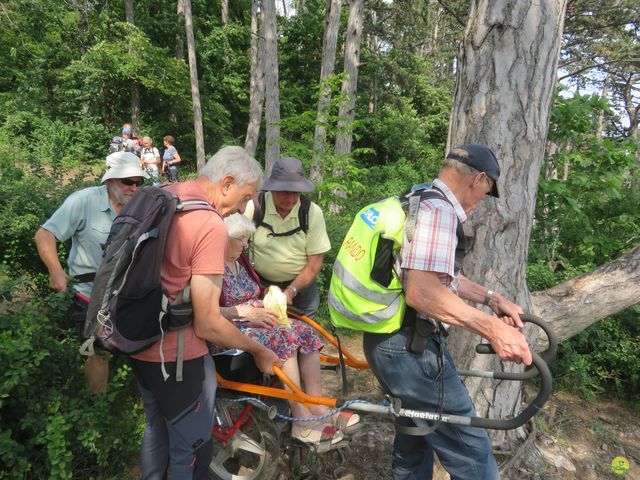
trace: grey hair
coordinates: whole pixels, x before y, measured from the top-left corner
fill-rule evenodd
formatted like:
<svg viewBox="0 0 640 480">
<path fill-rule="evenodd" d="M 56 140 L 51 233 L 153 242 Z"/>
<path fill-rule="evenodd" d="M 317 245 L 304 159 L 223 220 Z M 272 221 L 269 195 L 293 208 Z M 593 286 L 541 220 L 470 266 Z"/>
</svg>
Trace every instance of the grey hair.
<svg viewBox="0 0 640 480">
<path fill-rule="evenodd" d="M 215 183 L 219 181 L 226 176 L 230 176 L 234 178 L 240 187 L 252 183 L 257 183 L 257 190 L 260 190 L 263 175 L 262 168 L 256 160 L 246 152 L 244 148 L 237 146 L 226 146 L 217 151 L 199 171 L 199 174 L 205 176 L 210 180 Z"/>
<path fill-rule="evenodd" d="M 256 228 L 252 221 L 242 214 L 238 213 L 235 213 L 224 218 L 224 221 L 227 227 L 229 237 L 238 238 L 245 236 L 249 237 L 255 232 Z"/>
<path fill-rule="evenodd" d="M 451 158 L 446 158 L 442 168 L 443 170 L 447 168 L 452 168 L 458 172 L 462 175 L 467 176 L 477 175 L 480 171 L 472 167 L 467 164 L 455 159 Z M 462 154 L 467 155 L 466 150 L 454 150 L 454 152 L 460 155 L 462 155 L 458 152 L 462 152 Z"/>
</svg>

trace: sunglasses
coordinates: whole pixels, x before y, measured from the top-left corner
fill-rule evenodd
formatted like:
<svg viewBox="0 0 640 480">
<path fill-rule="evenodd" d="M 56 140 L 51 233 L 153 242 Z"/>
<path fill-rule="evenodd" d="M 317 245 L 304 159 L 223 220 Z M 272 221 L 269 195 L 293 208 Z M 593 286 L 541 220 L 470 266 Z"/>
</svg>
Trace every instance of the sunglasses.
<svg viewBox="0 0 640 480">
<path fill-rule="evenodd" d="M 119 179 L 119 180 L 123 185 L 127 186 L 131 186 L 135 185 L 139 187 L 145 182 L 142 180 L 135 180 L 127 178 Z"/>
</svg>

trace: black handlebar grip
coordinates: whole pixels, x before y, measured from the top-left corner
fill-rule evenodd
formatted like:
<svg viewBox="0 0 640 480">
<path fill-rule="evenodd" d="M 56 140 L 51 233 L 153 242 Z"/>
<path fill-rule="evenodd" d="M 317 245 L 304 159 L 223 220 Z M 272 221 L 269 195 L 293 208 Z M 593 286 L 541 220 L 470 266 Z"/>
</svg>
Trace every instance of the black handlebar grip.
<svg viewBox="0 0 640 480">
<path fill-rule="evenodd" d="M 490 419 L 482 417 L 472 417 L 470 420 L 470 426 L 478 427 L 501 430 L 515 429 L 523 425 L 528 421 L 541 409 L 548 399 L 551 393 L 552 387 L 552 376 L 546 363 L 539 354 L 532 352 L 533 363 L 541 377 L 541 383 L 539 391 L 537 395 L 534 399 L 520 414 L 513 418 L 509 419 Z"/>
<path fill-rule="evenodd" d="M 540 355 L 541 357 L 547 364 L 554 360 L 557 353 L 558 344 L 557 337 L 555 332 L 548 323 L 539 317 L 528 314 L 523 314 L 519 317 L 526 323 L 533 323 L 542 329 L 547 337 L 549 345 L 548 349 Z M 480 344 L 476 346 L 476 352 L 480 354 L 494 354 L 495 352 L 490 344 Z"/>
</svg>

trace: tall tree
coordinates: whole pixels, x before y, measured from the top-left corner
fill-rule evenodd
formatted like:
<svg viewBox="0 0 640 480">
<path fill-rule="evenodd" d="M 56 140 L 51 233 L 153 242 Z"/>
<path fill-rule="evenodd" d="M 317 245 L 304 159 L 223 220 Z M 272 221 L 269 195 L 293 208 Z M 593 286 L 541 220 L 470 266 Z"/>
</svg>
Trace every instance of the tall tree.
<svg viewBox="0 0 640 480">
<path fill-rule="evenodd" d="M 198 170 L 205 165 L 205 155 L 202 116 L 198 78 L 196 56 L 196 50 L 193 27 L 191 5 L 191 0 L 183 0 L 186 35 L 187 39 L 188 56 L 192 97 L 194 126 L 196 142 L 197 166 Z"/>
<path fill-rule="evenodd" d="M 184 42 L 183 38 L 184 24 L 184 0 L 177 0 L 177 20 L 176 43 L 176 49 L 175 53 L 177 59 L 182 60 L 184 59 Z"/>
<path fill-rule="evenodd" d="M 263 12 L 265 55 L 264 67 L 265 71 L 266 142 L 265 167 L 265 175 L 269 175 L 273 164 L 279 159 L 280 153 L 280 111 L 279 88 L 277 35 L 277 26 L 275 0 L 263 0 L 262 4 Z"/>
<path fill-rule="evenodd" d="M 138 136 L 140 135 L 140 123 L 139 119 L 140 105 L 140 98 L 139 85 L 136 78 L 132 78 L 130 91 L 131 95 L 131 122 L 134 133 Z M 126 22 L 131 25 L 135 25 L 134 10 L 134 0 L 124 0 Z M 129 46 L 128 54 L 131 55 L 135 54 L 131 46 Z"/>
<path fill-rule="evenodd" d="M 532 304 L 526 282 L 525 269 L 539 174 L 543 158 L 555 82 L 566 0 L 543 0 L 536 2 L 473 0 L 471 6 L 465 36 L 459 52 L 457 82 L 451 116 L 448 144 L 452 146 L 468 143 L 484 143 L 494 150 L 501 162 L 500 199 L 489 199 L 475 212 L 465 227 L 473 233 L 474 242 L 465 262 L 465 274 L 513 299 L 525 309 L 531 311 Z M 467 384 L 479 414 L 497 418 L 507 417 L 517 410 L 521 399 L 520 385 L 516 382 L 506 382 L 495 385 L 485 381 L 471 381 Z M 503 366 L 493 357 L 472 355 L 478 337 L 457 330 L 449 342 L 461 368 L 484 370 L 518 370 L 518 366 L 508 363 Z M 493 439 L 503 447 L 509 447 L 515 436 L 497 431 Z"/>
<path fill-rule="evenodd" d="M 345 41 L 344 64 L 345 77 L 342 86 L 342 95 L 346 98 L 340 105 L 339 114 L 338 132 L 336 137 L 335 148 L 336 155 L 347 154 L 351 152 L 352 141 L 353 137 L 352 132 L 352 126 L 355 115 L 355 109 L 360 51 L 362 36 L 364 17 L 364 0 L 351 0 Z"/>
<path fill-rule="evenodd" d="M 245 141 L 245 150 L 254 157 L 259 136 L 265 92 L 264 65 L 264 48 L 265 44 L 264 39 L 264 18 L 260 19 L 259 6 L 260 0 L 252 0 L 250 52 L 251 56 L 250 93 L 249 119 Z"/>
<path fill-rule="evenodd" d="M 320 163 L 324 155 L 326 144 L 326 129 L 325 125 L 328 118 L 328 110 L 331 100 L 331 86 L 327 84 L 327 80 L 334 72 L 341 7 L 341 0 L 326 0 L 325 28 L 324 29 L 320 78 L 320 89 L 314 136 L 314 160 L 310 175 L 311 179 L 314 183 L 320 183 L 322 180 L 322 167 Z"/>
<path fill-rule="evenodd" d="M 222 0 L 221 3 L 221 18 L 223 25 L 227 25 L 229 21 L 229 0 Z"/>
</svg>

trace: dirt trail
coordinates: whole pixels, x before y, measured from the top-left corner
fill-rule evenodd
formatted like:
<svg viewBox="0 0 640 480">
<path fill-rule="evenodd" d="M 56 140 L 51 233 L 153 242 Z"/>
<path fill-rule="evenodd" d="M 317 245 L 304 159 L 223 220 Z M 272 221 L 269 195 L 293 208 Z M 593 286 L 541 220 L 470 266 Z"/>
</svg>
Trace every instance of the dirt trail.
<svg viewBox="0 0 640 480">
<path fill-rule="evenodd" d="M 614 402 L 604 401 L 593 403 L 563 392 L 555 392 L 536 419 L 532 442 L 515 464 L 501 478 L 509 480 L 549 480 L 553 479 L 574 480 L 619 479 L 640 480 L 640 410 L 635 411 Z M 356 480 L 391 479 L 390 466 L 394 430 L 391 418 L 365 413 L 362 417 L 363 428 L 349 436 L 349 445 L 342 449 L 319 455 L 300 448 L 284 447 L 280 463 L 279 480 L 303 479 L 332 480 Z M 353 391 L 349 398 L 363 398 L 376 401 L 384 397 L 371 371 L 349 370 L 349 380 L 353 382 Z M 323 378 L 326 395 L 339 396 L 341 384 L 340 375 L 330 371 L 324 371 Z M 616 457 L 624 457 L 629 467 L 625 474 L 613 474 L 612 463 Z M 363 358 L 360 338 L 350 338 L 345 341 L 347 348 L 359 357 Z M 438 480 L 449 478 L 439 467 L 434 478 Z M 627 464 L 618 459 L 614 465 L 624 468 Z M 498 457 L 499 463 L 509 460 Z"/>
</svg>

